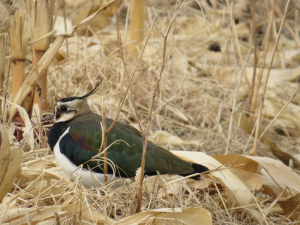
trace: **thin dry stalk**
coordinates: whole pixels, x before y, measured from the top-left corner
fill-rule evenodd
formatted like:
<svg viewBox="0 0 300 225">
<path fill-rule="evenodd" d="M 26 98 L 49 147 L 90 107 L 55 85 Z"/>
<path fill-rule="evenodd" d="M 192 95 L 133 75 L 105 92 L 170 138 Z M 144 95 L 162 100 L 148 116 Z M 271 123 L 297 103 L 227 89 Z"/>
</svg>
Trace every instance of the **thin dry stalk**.
<svg viewBox="0 0 300 225">
<path fill-rule="evenodd" d="M 256 71 L 257 65 L 257 54 L 256 31 L 255 13 L 255 1 L 257 0 L 253 0 L 251 1 L 251 5 L 252 23 L 252 36 L 253 44 L 254 62 L 253 69 L 252 86 L 251 93 L 249 97 L 250 102 L 251 101 L 253 93 L 255 86 Z"/>
<path fill-rule="evenodd" d="M 227 140 L 227 144 L 225 154 L 228 154 L 231 146 L 232 138 L 232 131 L 234 119 L 235 109 L 237 102 L 237 97 L 241 84 L 242 79 L 244 72 L 244 71 L 252 53 L 252 39 L 250 42 L 250 46 L 249 50 L 250 50 L 245 63 L 241 71 L 241 73 L 240 77 L 238 81 L 235 85 L 235 89 L 233 101 L 232 106 L 232 111 L 229 126 L 229 131 Z"/>
<path fill-rule="evenodd" d="M 126 98 L 129 88 L 131 92 L 134 97 L 134 91 L 131 84 L 135 74 L 139 65 L 146 47 L 151 33 L 153 29 L 154 24 L 156 19 L 156 16 L 155 16 L 147 36 L 139 57 L 137 61 L 131 76 L 131 78 L 129 78 L 128 73 L 128 71 L 126 67 L 124 55 L 122 51 L 122 48 L 120 48 L 120 54 L 123 64 L 124 68 L 124 72 L 126 75 L 129 81 L 129 84 L 126 91 L 125 96 Z M 143 128 L 142 128 L 139 117 L 137 111 L 137 110 L 134 98 L 132 102 L 133 104 L 136 118 L 141 132 L 142 136 L 144 136 Z M 121 108 L 118 109 L 121 110 Z M 112 127 L 111 125 L 110 129 Z"/>
<path fill-rule="evenodd" d="M 178 222 L 176 214 L 174 208 L 174 200 L 173 202 L 169 195 L 166 188 L 167 184 L 167 183 L 163 177 L 161 176 L 159 172 L 157 172 L 158 177 L 163 181 L 163 183 L 162 188 L 165 194 L 165 195 L 170 203 L 171 203 L 171 206 L 173 213 L 174 218 L 177 225 L 178 225 Z"/>
<path fill-rule="evenodd" d="M 264 47 L 263 52 L 261 56 L 261 58 L 258 75 L 256 83 L 254 87 L 253 88 L 253 95 L 251 101 L 251 105 L 250 110 L 253 112 L 255 110 L 257 101 L 258 92 L 261 85 L 261 83 L 263 72 L 265 66 L 265 62 L 268 49 L 270 40 L 270 36 L 271 32 L 272 24 L 274 17 L 274 10 L 275 0 L 273 0 L 271 3 L 271 13 L 268 25 L 264 39 Z"/>
<path fill-rule="evenodd" d="M 136 42 L 134 43 L 129 45 L 129 53 L 135 54 L 136 55 L 137 54 L 137 50 L 136 46 L 140 44 L 141 43 L 143 39 L 144 21 L 144 16 L 145 0 L 133 0 L 131 1 L 130 10 L 130 40 Z"/>
<path fill-rule="evenodd" d="M 140 212 L 141 210 L 142 193 L 143 185 L 144 173 L 145 161 L 147 145 L 147 141 L 150 125 L 152 121 L 152 113 L 154 106 L 156 95 L 158 93 L 160 84 L 161 82 L 162 74 L 164 70 L 166 58 L 166 51 L 168 35 L 170 31 L 171 27 L 177 16 L 181 11 L 183 8 L 184 4 L 181 4 L 178 8 L 172 19 L 164 36 L 163 54 L 162 58 L 163 60 L 160 73 L 156 83 L 155 89 L 154 89 L 150 108 L 149 110 L 149 114 L 147 126 L 143 134 L 144 141 L 143 146 L 143 152 L 141 166 L 141 175 L 139 183 L 138 194 L 138 205 L 137 212 Z"/>
<path fill-rule="evenodd" d="M 5 60 L 6 56 L 6 52 L 7 44 L 8 34 L 6 33 L 1 33 L 0 36 L 0 96 L 3 96 L 4 91 L 3 90 L 4 86 L 5 72 L 5 65 L 6 61 Z M 0 115 L 2 115 L 2 98 L 0 101 Z"/>
<path fill-rule="evenodd" d="M 266 225 L 268 225 L 268 222 L 265 214 L 263 210 L 260 205 L 260 204 L 253 194 L 252 194 L 254 201 L 255 199 L 256 205 L 256 206 L 259 210 L 261 212 L 262 218 L 264 221 Z"/>
<path fill-rule="evenodd" d="M 240 61 L 242 68 L 245 65 L 242 58 L 241 51 L 238 39 L 236 27 L 234 22 L 233 21 L 232 26 L 233 30 L 235 39 L 236 46 L 237 48 Z M 251 84 L 247 75 L 246 71 L 244 71 L 244 74 L 245 80 L 247 84 L 251 91 L 251 88 L 252 90 Z M 226 0 L 227 8 L 228 6 L 228 11 L 232 13 L 232 11 L 229 3 L 228 0 Z"/>
<path fill-rule="evenodd" d="M 222 204 L 225 209 L 226 212 L 229 217 L 231 216 L 231 215 L 228 210 L 225 203 L 223 198 L 218 187 L 214 181 L 213 185 L 214 183 L 215 189 L 216 189 L 220 199 L 221 199 Z"/>
<path fill-rule="evenodd" d="M 286 108 L 290 102 L 294 99 L 297 94 L 300 87 L 300 75 L 298 78 L 298 85 L 295 91 L 291 97 L 286 103 L 284 106 L 272 120 L 261 134 L 259 138 L 258 137 L 258 141 L 263 137 L 266 132 L 270 127 L 276 120 Z"/>
<path fill-rule="evenodd" d="M 117 114 L 113 122 L 107 131 L 107 135 L 108 134 L 116 122 L 118 117 L 120 113 L 127 96 L 128 92 L 131 87 L 131 83 L 133 79 L 136 72 L 137 68 L 139 64 L 145 49 L 150 35 L 153 28 L 154 20 L 153 22 L 144 45 L 140 55 L 138 59 L 134 70 L 129 81 L 129 84 L 126 90 L 119 107 L 118 110 Z M 127 70 L 125 64 L 124 54 L 122 54 L 122 48 L 120 48 L 120 53 L 124 68 L 124 72 L 127 74 L 127 78 L 128 76 Z M 139 125 L 142 135 L 143 135 L 142 127 L 141 126 L 141 125 L 139 121 Z M 138 122 L 139 120 L 140 121 L 138 115 L 136 111 L 136 116 Z M 135 108 L 136 110 L 136 107 Z"/>
<path fill-rule="evenodd" d="M 288 22 L 287 21 L 284 25 L 291 35 L 295 41 L 298 46 L 299 47 L 300 47 L 300 43 L 299 36 L 295 34 L 295 33 L 291 27 L 290 26 Z M 282 20 L 283 16 L 282 13 L 279 8 L 278 5 L 275 5 L 275 11 L 277 15 L 278 15 L 281 20 Z"/>
<path fill-rule="evenodd" d="M 285 19 L 286 19 L 286 17 L 290 0 L 288 0 L 286 4 L 286 5 L 282 21 L 281 22 L 277 38 L 273 49 L 271 59 L 268 68 L 266 76 L 264 83 L 261 99 L 260 103 L 259 112 L 257 120 L 256 132 L 255 133 L 254 146 L 252 152 L 253 155 L 256 155 L 257 145 L 259 134 L 260 123 L 262 116 L 262 110 L 264 102 L 265 95 L 267 86 L 268 80 L 270 73 L 273 61 L 277 50 L 277 46 L 281 35 Z"/>
<path fill-rule="evenodd" d="M 103 145 L 102 149 L 104 150 L 107 149 L 107 137 L 108 133 L 106 129 L 106 125 L 105 110 L 104 101 L 102 101 L 102 132 L 104 135 L 103 134 L 103 139 L 102 141 Z M 108 180 L 107 175 L 108 171 L 107 170 L 107 151 L 104 151 L 104 171 L 103 169 L 104 175 L 104 181 L 106 185 Z"/>
<path fill-rule="evenodd" d="M 207 23 L 207 20 L 202 6 L 198 0 L 195 0 L 196 2 L 199 6 L 201 10 L 201 12 L 203 16 L 206 27 L 212 39 L 213 39 L 213 34 L 211 32 Z"/>
<path fill-rule="evenodd" d="M 129 90 L 130 88 L 133 93 L 133 91 L 131 87 L 131 83 L 136 72 L 137 68 L 139 64 L 145 49 L 146 48 L 149 37 L 153 29 L 154 24 L 155 20 L 156 16 L 154 19 L 151 27 L 142 50 L 136 64 L 135 68 L 129 81 L 129 84 L 126 90 L 122 101 L 121 102 L 120 106 L 119 106 L 117 114 L 112 124 L 109 128 L 106 133 L 106 137 L 116 122 L 120 112 L 124 103 Z M 134 106 L 135 110 L 136 117 L 138 122 L 141 133 L 143 137 L 145 143 L 145 139 L 146 141 L 146 145 L 143 145 L 143 152 L 144 154 L 144 150 L 147 146 L 147 140 L 143 131 L 138 114 L 136 108 L 135 102 L 133 101 Z M 125 59 L 123 58 L 124 54 L 122 52 L 122 48 L 120 48 L 120 54 L 123 64 L 124 68 L 124 72 L 127 74 L 127 78 L 128 76 L 127 70 L 125 64 Z M 140 195 L 138 194 L 138 207 L 137 211 L 140 210 L 141 210 L 141 198 L 142 188 L 140 189 L 140 187 L 138 192 Z M 143 179 L 143 177 L 144 171 L 141 175 Z M 141 184 L 141 186 L 143 182 L 142 180 Z M 143 165 L 143 164 L 144 163 L 140 164 Z"/>
</svg>

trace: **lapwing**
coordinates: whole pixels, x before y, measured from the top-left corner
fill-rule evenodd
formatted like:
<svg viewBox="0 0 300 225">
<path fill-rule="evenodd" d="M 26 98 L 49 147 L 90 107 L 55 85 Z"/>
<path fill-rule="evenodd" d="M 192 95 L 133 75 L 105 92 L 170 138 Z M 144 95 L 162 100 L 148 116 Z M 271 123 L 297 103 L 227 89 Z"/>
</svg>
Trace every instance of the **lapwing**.
<svg viewBox="0 0 300 225">
<path fill-rule="evenodd" d="M 71 97 L 63 98 L 56 102 L 54 109 L 55 124 L 51 127 L 48 136 L 48 143 L 63 171 L 81 179 L 82 184 L 87 187 L 96 187 L 104 183 L 103 164 L 103 160 L 95 160 L 101 151 L 102 137 L 102 116 L 93 113 L 89 106 L 87 101 L 88 97 L 95 93 L 99 86 L 100 82 L 91 92 L 81 97 Z M 117 121 L 107 136 L 107 146 L 109 146 L 107 152 L 108 172 L 108 182 L 110 183 L 122 178 L 130 178 L 134 177 L 138 168 L 141 167 L 143 148 L 143 137 L 140 131 L 129 125 Z M 202 173 L 208 171 L 208 167 L 186 161 L 176 156 L 169 151 L 149 141 L 147 143 L 144 175 L 157 175 L 157 171 L 161 174 L 175 174 L 183 176 L 187 176 L 196 173 Z M 109 127 L 113 123 L 112 119 L 106 118 L 106 126 Z"/>
</svg>

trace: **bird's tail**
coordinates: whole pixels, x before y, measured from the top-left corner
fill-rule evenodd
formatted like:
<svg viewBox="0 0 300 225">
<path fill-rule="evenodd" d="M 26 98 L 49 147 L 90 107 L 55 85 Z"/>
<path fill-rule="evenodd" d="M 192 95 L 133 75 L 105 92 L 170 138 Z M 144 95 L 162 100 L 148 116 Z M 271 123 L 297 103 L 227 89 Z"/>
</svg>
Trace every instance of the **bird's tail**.
<svg viewBox="0 0 300 225">
<path fill-rule="evenodd" d="M 207 171 L 208 171 L 210 170 L 206 167 L 199 164 L 193 163 L 192 162 L 192 167 L 194 170 L 194 172 L 193 173 L 183 174 L 179 174 L 182 176 L 187 176 L 198 173 L 203 173 Z M 196 175 L 192 177 L 191 178 L 191 179 L 198 180 L 202 179 L 201 178 L 201 176 L 200 175 Z"/>
</svg>

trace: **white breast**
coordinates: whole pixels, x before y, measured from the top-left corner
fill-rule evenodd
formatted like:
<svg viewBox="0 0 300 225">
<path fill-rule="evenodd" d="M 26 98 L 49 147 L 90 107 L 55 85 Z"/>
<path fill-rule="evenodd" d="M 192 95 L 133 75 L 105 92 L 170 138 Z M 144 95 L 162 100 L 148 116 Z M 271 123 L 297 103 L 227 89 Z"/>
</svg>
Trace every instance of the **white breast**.
<svg viewBox="0 0 300 225">
<path fill-rule="evenodd" d="M 85 187 L 89 188 L 94 187 L 94 188 L 102 186 L 105 183 L 104 178 L 104 174 L 91 172 L 83 168 L 79 167 L 78 167 L 74 164 L 63 154 L 61 152 L 59 148 L 59 144 L 62 138 L 63 137 L 69 132 L 70 128 L 70 126 L 63 134 L 59 139 L 55 146 L 54 147 L 53 151 L 56 158 L 59 164 L 65 173 L 69 174 L 71 179 L 79 179 Z M 108 177 L 108 183 L 110 183 L 114 182 L 113 186 L 114 188 L 119 186 L 123 183 L 119 181 L 125 180 L 118 177 L 114 177 L 111 175 L 107 175 Z"/>
</svg>

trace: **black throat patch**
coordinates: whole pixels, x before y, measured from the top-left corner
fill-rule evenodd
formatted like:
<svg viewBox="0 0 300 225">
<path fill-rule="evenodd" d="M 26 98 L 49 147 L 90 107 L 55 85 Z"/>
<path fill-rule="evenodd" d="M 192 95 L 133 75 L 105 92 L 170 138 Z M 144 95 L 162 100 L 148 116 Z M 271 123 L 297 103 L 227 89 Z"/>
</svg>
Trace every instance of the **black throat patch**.
<svg viewBox="0 0 300 225">
<path fill-rule="evenodd" d="M 61 136 L 66 130 L 68 127 L 67 122 L 57 122 L 59 123 L 55 123 L 51 128 L 48 135 L 48 143 L 52 151 L 53 151 L 53 149 L 56 144 Z"/>
</svg>

